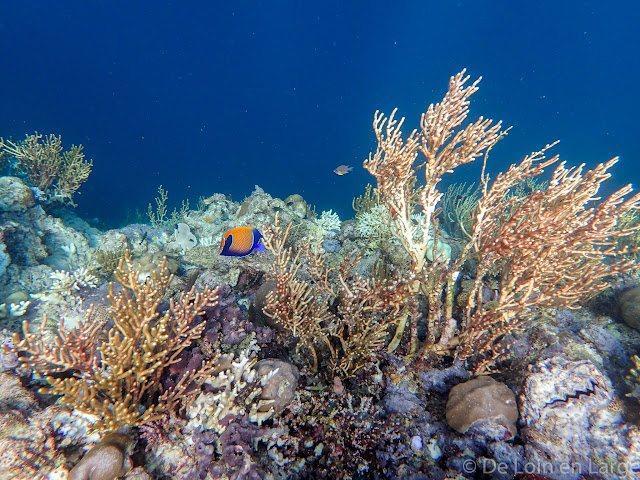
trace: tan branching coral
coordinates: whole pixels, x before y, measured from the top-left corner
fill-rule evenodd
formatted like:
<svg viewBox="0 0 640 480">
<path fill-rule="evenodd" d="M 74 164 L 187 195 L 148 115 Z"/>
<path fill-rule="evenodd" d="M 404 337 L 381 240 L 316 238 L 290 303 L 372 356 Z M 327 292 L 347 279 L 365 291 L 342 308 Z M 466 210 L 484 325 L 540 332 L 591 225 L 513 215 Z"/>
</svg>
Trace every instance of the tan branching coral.
<svg viewBox="0 0 640 480">
<path fill-rule="evenodd" d="M 313 250 L 308 242 L 302 242 L 297 250 L 285 245 L 291 228 L 291 224 L 285 229 L 281 228 L 277 215 L 274 224 L 266 227 L 264 240 L 266 248 L 275 255 L 273 274 L 276 284 L 275 290 L 269 293 L 266 300 L 265 312 L 300 340 L 299 346 L 303 346 L 311 353 L 313 370 L 317 371 L 319 364 L 317 348 L 327 348 L 330 356 L 328 364 L 334 373 L 349 376 L 364 366 L 366 360 L 384 345 L 390 325 L 395 325 L 410 305 L 411 294 L 407 282 L 397 278 L 380 281 L 363 279 L 353 272 L 360 258 L 349 255 L 336 267 L 326 266 L 324 252 Z"/>
<path fill-rule="evenodd" d="M 628 270 L 631 265 L 626 249 L 617 247 L 619 238 L 634 234 L 640 227 L 621 226 L 621 219 L 640 208 L 640 194 L 625 200 L 632 186 L 624 187 L 599 203 L 597 193 L 602 182 L 611 176 L 607 171 L 617 162 L 615 158 L 583 174 L 583 166 L 568 169 L 563 162 L 557 167 L 549 184 L 522 196 L 513 194 L 524 182 L 543 173 L 545 168 L 557 162 L 559 157 L 546 158 L 545 153 L 552 145 L 528 156 L 491 181 L 485 171 L 488 152 L 507 131 L 501 131 L 501 124 L 482 118 L 462 128 L 468 114 L 469 98 L 477 89 L 480 79 L 465 87 L 469 78 L 464 71 L 451 78 L 448 92 L 441 103 L 430 106 L 420 122 L 420 131 L 415 130 L 404 140 L 400 129 L 405 119 L 395 120 L 395 109 L 388 119 L 376 111 L 373 125 L 379 146 L 363 165 L 376 178 L 380 201 L 391 213 L 390 228 L 412 259 L 412 271 L 418 279 L 411 288 L 423 291 L 429 304 L 427 340 L 423 346 L 423 353 L 448 350 L 457 346 L 457 358 L 482 357 L 475 369 L 481 371 L 491 367 L 505 350 L 501 341 L 505 335 L 521 327 L 537 307 L 575 307 L 607 286 L 608 277 Z M 442 197 L 437 187 L 444 174 L 483 155 L 485 164 L 481 177 L 480 195 L 472 214 L 472 226 L 464 228 L 468 241 L 458 258 L 439 263 L 428 263 L 426 253 L 437 243 L 438 227 L 435 215 Z M 462 318 L 453 318 L 454 285 L 463 266 L 470 258 L 477 261 L 476 281 Z M 483 282 L 488 274 L 497 270 L 500 284 L 497 300 L 489 305 L 481 304 Z M 427 217 L 420 238 L 416 239 L 410 217 L 418 209 Z M 415 176 L 424 168 L 424 187 L 417 202 L 412 201 Z"/>
<path fill-rule="evenodd" d="M 28 135 L 22 143 L 17 144 L 9 140 L 0 139 L 0 149 L 17 159 L 17 168 L 26 175 L 32 185 L 50 197 L 50 200 L 63 202 L 68 201 L 72 203 L 72 197 L 82 184 L 87 180 L 93 165 L 92 161 L 86 161 L 82 145 L 72 145 L 70 150 L 63 152 L 61 141 L 61 136 L 50 135 L 44 136 L 36 132 L 34 135 Z"/>
<path fill-rule="evenodd" d="M 294 251 L 291 247 L 285 247 L 292 225 L 291 223 L 283 231 L 277 215 L 274 224 L 266 227 L 264 241 L 265 247 L 275 255 L 275 260 L 273 266 L 273 276 L 276 282 L 275 290 L 267 294 L 265 313 L 271 317 L 285 328 L 291 331 L 293 335 L 300 338 L 300 346 L 306 347 L 311 353 L 313 370 L 317 370 L 318 360 L 315 344 L 319 341 L 323 341 L 326 345 L 331 345 L 327 336 L 321 325 L 331 319 L 331 314 L 318 296 L 316 290 L 307 282 L 299 279 L 297 275 L 303 265 L 302 256 L 303 250 Z"/>
<path fill-rule="evenodd" d="M 339 342 L 340 354 L 331 360 L 333 370 L 345 375 L 351 374 L 363 366 L 363 360 L 371 356 L 371 353 L 381 349 L 385 346 L 390 328 L 398 323 L 398 319 L 404 316 L 404 312 L 414 306 L 410 300 L 411 296 L 409 288 L 409 283 L 396 278 L 378 281 L 374 278 L 364 279 L 355 273 L 351 280 L 347 281 L 345 276 L 340 273 L 339 278 L 341 289 L 337 306 L 338 320 L 334 334 L 334 338 Z"/>
<path fill-rule="evenodd" d="M 104 317 L 91 323 L 87 321 L 79 323 L 77 327 L 68 331 L 62 322 L 59 327 L 53 343 L 45 342 L 48 318 L 45 314 L 39 333 L 33 333 L 28 319 L 23 321 L 23 339 L 16 333 L 13 338 L 16 350 L 27 351 L 30 355 L 20 357 L 21 362 L 38 372 L 57 373 L 72 370 L 82 373 L 89 372 L 93 366 L 93 362 L 98 356 L 97 348 L 99 336 L 108 320 Z M 87 314 L 87 319 L 92 319 L 93 308 L 90 308 Z"/>
<path fill-rule="evenodd" d="M 43 334 L 31 333 L 28 322 L 23 322 L 24 338 L 15 335 L 14 342 L 23 362 L 44 375 L 51 386 L 42 391 L 60 396 L 63 403 L 80 411 L 97 416 L 99 420 L 91 427 L 95 430 L 114 430 L 123 425 L 143 425 L 158 419 L 160 415 L 179 408 L 181 400 L 187 398 L 186 388 L 193 380 L 200 384 L 213 370 L 212 364 L 206 362 L 200 370 L 188 372 L 175 387 L 167 390 L 160 396 L 160 379 L 164 369 L 177 361 L 180 353 L 201 335 L 205 323 L 192 325 L 193 318 L 207 306 L 215 305 L 218 297 L 217 289 L 207 289 L 199 294 L 193 289 L 183 293 L 177 301 L 171 300 L 168 311 L 161 315 L 157 310 L 172 278 L 163 262 L 160 273 L 155 272 L 151 278 L 141 282 L 127 252 L 115 272 L 116 278 L 125 288 L 116 293 L 113 282 L 110 287 L 111 317 L 115 325 L 104 333 L 105 320 L 92 323 L 88 321 L 69 331 L 61 324 L 52 346 L 45 342 Z M 67 371 L 72 375 L 63 379 L 50 373 Z"/>
<path fill-rule="evenodd" d="M 426 254 L 434 234 L 426 227 L 419 240 L 414 240 L 414 227 L 411 221 L 411 214 L 415 212 L 414 187 L 419 170 L 424 169 L 424 186 L 420 192 L 418 201 L 426 218 L 425 225 L 432 226 L 437 206 L 443 194 L 436 189 L 444 173 L 450 173 L 458 166 L 472 162 L 495 144 L 502 135 L 500 122 L 494 123 L 481 117 L 475 122 L 456 132 L 468 115 L 469 97 L 477 91 L 479 80 L 465 87 L 467 79 L 463 71 L 451 79 L 448 92 L 442 103 L 430 106 L 420 121 L 421 131 L 413 130 L 405 141 L 401 131 L 404 121 L 395 119 L 395 109 L 388 119 L 376 110 L 373 123 L 378 145 L 376 152 L 364 161 L 364 166 L 376 179 L 380 202 L 387 206 L 392 215 L 392 225 L 397 237 L 412 258 L 414 271 L 421 272 L 426 265 Z M 426 159 L 417 161 L 420 153 Z"/>
<path fill-rule="evenodd" d="M 636 231 L 631 235 L 620 238 L 618 243 L 619 248 L 627 247 L 635 250 L 634 256 L 636 261 L 640 260 L 640 255 L 637 250 L 640 245 L 640 231 Z M 636 210 L 632 210 L 622 217 L 620 223 L 621 228 L 631 228 L 640 224 L 640 212 Z M 635 269 L 636 275 L 638 272 L 638 266 Z"/>
<path fill-rule="evenodd" d="M 628 251 L 617 248 L 617 239 L 631 234 L 638 228 L 619 228 L 619 219 L 629 211 L 640 208 L 640 194 L 624 200 L 631 191 L 631 186 L 624 187 L 598 203 L 597 193 L 602 182 L 611 176 L 607 171 L 617 162 L 617 157 L 583 174 L 583 166 L 567 169 L 564 162 L 557 167 L 547 188 L 542 191 L 534 191 L 525 198 L 511 198 L 502 205 L 503 211 L 510 212 L 510 218 L 501 217 L 498 207 L 507 184 L 512 185 L 519 175 L 547 165 L 557 158 L 544 161 L 544 153 L 540 152 L 524 160 L 522 164 L 498 176 L 490 188 L 487 184 L 487 178 L 483 178 L 484 192 L 476 215 L 474 231 L 470 243 L 478 261 L 475 294 L 471 296 L 462 325 L 461 346 L 457 355 L 466 358 L 479 351 L 493 357 L 502 350 L 494 349 L 501 336 L 521 326 L 536 307 L 561 307 L 574 308 L 609 286 L 611 276 L 627 272 L 634 262 L 625 255 Z M 489 311 L 480 302 L 480 280 L 496 263 L 501 264 L 498 302 Z M 511 209 L 512 202 L 518 205 Z"/>
</svg>

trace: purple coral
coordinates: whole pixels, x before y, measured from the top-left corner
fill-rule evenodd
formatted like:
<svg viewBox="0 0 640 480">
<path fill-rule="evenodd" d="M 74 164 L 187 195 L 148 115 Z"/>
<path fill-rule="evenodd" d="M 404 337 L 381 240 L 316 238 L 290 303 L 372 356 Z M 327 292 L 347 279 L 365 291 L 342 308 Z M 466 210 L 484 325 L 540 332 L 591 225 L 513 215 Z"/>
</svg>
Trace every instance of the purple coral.
<svg viewBox="0 0 640 480">
<path fill-rule="evenodd" d="M 257 344 L 263 347 L 274 339 L 274 331 L 270 328 L 257 326 L 248 320 L 244 309 L 239 306 L 237 296 L 231 294 L 231 288 L 228 284 L 220 288 L 218 304 L 205 308 L 201 315 L 194 317 L 192 327 L 204 321 L 205 325 L 202 337 L 203 343 L 190 349 L 185 349 L 181 354 L 177 362 L 169 366 L 169 375 L 164 377 L 162 381 L 165 389 L 174 387 L 187 372 L 196 371 L 202 366 L 203 362 L 208 357 L 207 348 L 219 342 L 229 345 L 238 345 L 250 335 L 254 333 Z M 187 386 L 187 393 L 198 387 L 194 384 Z"/>
<path fill-rule="evenodd" d="M 255 333 L 256 339 L 259 345 L 263 345 L 272 341 L 274 337 L 274 332 L 268 327 L 264 327 L 256 326 L 248 320 L 244 309 L 239 306 L 237 296 L 231 294 L 231 286 L 225 285 L 220 288 L 218 305 L 205 309 L 206 322 L 204 338 L 213 344 L 221 337 L 222 342 L 229 345 L 236 345 L 240 343 L 251 333 Z"/>
<path fill-rule="evenodd" d="M 226 428 L 220 437 L 220 443 L 222 454 L 222 459 L 226 465 L 232 469 L 233 473 L 231 479 L 256 480 L 264 479 L 264 473 L 252 459 L 253 451 L 251 444 L 254 437 L 262 437 L 261 429 L 250 423 L 246 418 L 229 415 L 223 419 L 221 423 L 228 423 Z"/>
<path fill-rule="evenodd" d="M 193 447 L 193 456 L 197 463 L 197 467 L 186 480 L 197 480 L 206 478 L 208 473 L 215 473 L 215 478 L 221 474 L 223 470 L 216 468 L 215 455 L 215 443 L 218 435 L 211 431 L 206 431 L 202 432 L 198 432 L 193 435 L 193 439 L 195 443 Z"/>
</svg>

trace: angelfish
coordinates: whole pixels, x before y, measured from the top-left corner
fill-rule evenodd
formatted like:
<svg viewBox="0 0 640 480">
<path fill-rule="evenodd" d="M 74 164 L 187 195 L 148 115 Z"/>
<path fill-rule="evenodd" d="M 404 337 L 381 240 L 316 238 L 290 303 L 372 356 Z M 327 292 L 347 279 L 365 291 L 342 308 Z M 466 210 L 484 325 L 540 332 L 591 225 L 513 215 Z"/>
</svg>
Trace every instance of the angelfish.
<svg viewBox="0 0 640 480">
<path fill-rule="evenodd" d="M 257 228 L 249 227 L 241 227 L 232 229 L 224 233 L 220 247 L 220 255 L 227 256 L 243 257 L 248 255 L 255 251 L 265 251 L 265 246 L 259 243 L 263 237 Z"/>
</svg>

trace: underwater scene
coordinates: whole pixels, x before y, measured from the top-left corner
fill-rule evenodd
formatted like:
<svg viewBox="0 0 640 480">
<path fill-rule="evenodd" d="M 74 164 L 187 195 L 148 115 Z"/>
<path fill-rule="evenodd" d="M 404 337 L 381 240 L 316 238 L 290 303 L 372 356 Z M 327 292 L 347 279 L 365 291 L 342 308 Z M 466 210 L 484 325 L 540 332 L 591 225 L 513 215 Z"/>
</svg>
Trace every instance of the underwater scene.
<svg viewBox="0 0 640 480">
<path fill-rule="evenodd" d="M 48 2 L 40 0 L 4 4 L 0 30 L 5 48 L 0 115 L 0 480 L 207 480 L 400 479 L 423 480 L 640 480 L 640 143 L 638 136 L 640 34 L 635 26 L 640 10 L 636 3 L 558 2 L 325 2 Z"/>
</svg>

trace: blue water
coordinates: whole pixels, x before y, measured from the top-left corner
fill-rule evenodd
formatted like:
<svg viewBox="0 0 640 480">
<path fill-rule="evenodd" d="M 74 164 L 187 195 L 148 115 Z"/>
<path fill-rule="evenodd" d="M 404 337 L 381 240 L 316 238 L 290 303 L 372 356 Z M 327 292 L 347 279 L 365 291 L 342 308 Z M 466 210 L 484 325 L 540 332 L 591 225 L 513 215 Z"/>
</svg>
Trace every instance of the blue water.
<svg viewBox="0 0 640 480">
<path fill-rule="evenodd" d="M 472 104 L 472 115 L 500 119 L 515 128 L 492 152 L 490 168 L 494 173 L 557 138 L 562 143 L 554 150 L 571 163 L 586 162 L 589 167 L 620 154 L 611 186 L 640 181 L 638 127 L 640 64 L 640 39 L 636 23 L 640 13 L 638 2 L 476 1 L 441 2 L 321 1 L 215 2 L 173 1 L 35 1 L 3 2 L 0 30 L 3 45 L 1 82 L 0 135 L 20 139 L 32 132 L 61 134 L 64 145 L 82 143 L 94 164 L 93 173 L 76 198 L 78 214 L 115 226 L 146 210 L 161 183 L 169 193 L 170 209 L 188 198 L 195 207 L 198 197 L 220 192 L 239 200 L 250 194 L 256 184 L 279 198 L 299 192 L 320 211 L 331 208 L 345 218 L 352 215 L 351 201 L 373 179 L 360 165 L 376 144 L 370 124 L 376 108 L 388 113 L 396 106 L 407 119 L 407 126 L 417 126 L 421 112 L 444 95 L 449 77 L 465 67 L 472 76 L 484 78 Z M 471 181 L 478 171 L 465 166 L 454 180 Z M 331 171 L 341 163 L 357 167 L 341 178 Z"/>
</svg>

